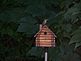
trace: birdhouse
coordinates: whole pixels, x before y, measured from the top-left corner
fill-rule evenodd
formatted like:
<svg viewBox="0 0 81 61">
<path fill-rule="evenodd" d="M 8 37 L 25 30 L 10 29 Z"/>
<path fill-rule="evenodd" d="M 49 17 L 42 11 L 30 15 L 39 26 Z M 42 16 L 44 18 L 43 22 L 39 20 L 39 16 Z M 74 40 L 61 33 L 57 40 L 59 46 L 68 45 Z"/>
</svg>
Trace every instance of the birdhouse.
<svg viewBox="0 0 81 61">
<path fill-rule="evenodd" d="M 33 37 L 37 37 L 36 38 L 35 42 L 36 40 L 36 46 L 39 47 L 55 47 L 55 39 L 56 35 L 50 30 L 46 24 L 43 25 L 42 23 L 40 26 L 39 32 Z"/>
</svg>

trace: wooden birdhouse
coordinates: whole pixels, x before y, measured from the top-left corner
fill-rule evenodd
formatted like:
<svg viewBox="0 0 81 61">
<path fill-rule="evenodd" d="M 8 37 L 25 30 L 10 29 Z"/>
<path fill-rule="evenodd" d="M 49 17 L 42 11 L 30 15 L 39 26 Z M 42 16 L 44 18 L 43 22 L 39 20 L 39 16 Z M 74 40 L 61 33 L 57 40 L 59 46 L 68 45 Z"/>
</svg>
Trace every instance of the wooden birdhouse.
<svg viewBox="0 0 81 61">
<path fill-rule="evenodd" d="M 40 24 L 40 27 L 39 32 L 33 37 L 36 37 L 36 46 L 39 47 L 55 47 L 55 39 L 56 35 L 50 30 L 46 24 Z"/>
</svg>

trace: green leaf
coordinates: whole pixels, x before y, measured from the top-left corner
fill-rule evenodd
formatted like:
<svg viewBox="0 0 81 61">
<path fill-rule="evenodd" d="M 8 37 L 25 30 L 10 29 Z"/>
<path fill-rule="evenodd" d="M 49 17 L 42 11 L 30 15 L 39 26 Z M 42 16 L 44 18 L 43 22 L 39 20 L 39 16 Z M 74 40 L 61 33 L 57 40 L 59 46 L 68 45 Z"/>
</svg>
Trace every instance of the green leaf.
<svg viewBox="0 0 81 61">
<path fill-rule="evenodd" d="M 81 42 L 81 34 L 77 34 L 73 36 L 72 37 L 69 43 L 69 44 L 78 43 L 76 42 Z"/>
<path fill-rule="evenodd" d="M 38 30 L 38 26 L 39 27 L 37 23 L 36 25 L 36 20 L 35 20 L 31 17 L 26 17 L 28 18 L 24 17 L 26 18 L 21 19 L 20 24 L 17 30 L 19 32 L 24 32 L 29 35 L 35 34 Z"/>
<path fill-rule="evenodd" d="M 70 40 L 69 44 L 80 42 L 81 42 L 81 28 L 80 28 L 76 30 L 72 33 L 72 38 Z"/>
<path fill-rule="evenodd" d="M 72 31 L 72 25 L 70 24 L 65 24 L 64 26 L 64 30 L 69 33 L 70 32 Z"/>
<path fill-rule="evenodd" d="M 35 56 L 40 57 L 44 54 L 41 53 L 43 53 L 43 49 L 38 47 L 32 47 L 27 54 L 27 56 Z M 42 55 L 41 56 L 41 54 L 42 54 Z"/>
<path fill-rule="evenodd" d="M 25 9 L 17 8 L 13 9 L 15 8 L 8 10 L 6 10 L 0 13 L 0 21 L 8 23 L 9 22 L 13 22 L 17 23 L 22 16 L 23 16 L 24 10 Z"/>
<path fill-rule="evenodd" d="M 79 8 L 74 6 L 74 7 L 71 8 L 67 10 L 67 11 L 64 15 L 64 19 L 67 20 L 68 20 L 78 17 L 75 15 L 80 13 L 80 9 Z"/>
<path fill-rule="evenodd" d="M 75 45 L 75 48 L 79 47 L 80 45 L 81 47 L 81 42 L 77 42 Z"/>
<path fill-rule="evenodd" d="M 81 28 L 79 27 L 80 28 L 76 30 L 71 34 L 73 35 L 80 34 L 81 32 Z"/>
</svg>

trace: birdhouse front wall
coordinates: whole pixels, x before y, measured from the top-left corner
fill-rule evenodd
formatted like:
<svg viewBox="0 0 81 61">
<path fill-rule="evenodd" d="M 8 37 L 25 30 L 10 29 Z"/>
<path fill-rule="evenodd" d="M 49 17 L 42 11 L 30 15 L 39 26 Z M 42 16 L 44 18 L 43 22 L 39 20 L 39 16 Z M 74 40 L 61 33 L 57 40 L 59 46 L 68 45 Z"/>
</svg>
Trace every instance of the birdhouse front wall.
<svg viewBox="0 0 81 61">
<path fill-rule="evenodd" d="M 36 46 L 41 47 L 55 47 L 55 37 L 51 31 L 52 30 L 50 30 L 46 27 L 42 28 L 42 30 L 37 34 L 36 41 Z"/>
</svg>

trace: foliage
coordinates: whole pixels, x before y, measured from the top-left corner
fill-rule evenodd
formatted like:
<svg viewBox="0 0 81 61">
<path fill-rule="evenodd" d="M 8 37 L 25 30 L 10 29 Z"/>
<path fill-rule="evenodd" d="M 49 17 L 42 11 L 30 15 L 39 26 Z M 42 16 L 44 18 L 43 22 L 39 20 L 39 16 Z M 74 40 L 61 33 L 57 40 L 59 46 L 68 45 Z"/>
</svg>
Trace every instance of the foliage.
<svg viewBox="0 0 81 61">
<path fill-rule="evenodd" d="M 81 1 L 79 0 L 1 0 L 0 3 L 0 60 L 3 61 L 35 61 L 39 61 L 44 60 L 44 48 L 42 48 L 32 47 L 34 43 L 34 39 L 33 36 L 34 36 L 37 31 L 38 33 L 39 27 L 39 23 L 40 25 L 43 21 L 43 20 L 47 18 L 48 19 L 48 23 L 47 24 L 52 31 L 57 35 L 56 42 L 56 47 L 54 48 L 49 48 L 48 51 L 49 57 L 49 61 L 73 61 L 80 61 L 80 56 L 74 52 L 77 48 L 81 46 L 81 34 L 80 36 L 81 30 Z M 78 52 L 80 52 L 79 50 Z"/>
</svg>

